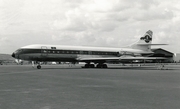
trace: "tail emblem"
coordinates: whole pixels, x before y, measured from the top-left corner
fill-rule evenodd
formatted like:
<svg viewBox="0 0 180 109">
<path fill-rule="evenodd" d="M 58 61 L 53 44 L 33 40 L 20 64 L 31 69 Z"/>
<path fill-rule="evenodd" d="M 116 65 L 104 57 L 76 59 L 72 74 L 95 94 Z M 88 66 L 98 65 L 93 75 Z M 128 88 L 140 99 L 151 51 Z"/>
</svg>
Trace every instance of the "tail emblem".
<svg viewBox="0 0 180 109">
<path fill-rule="evenodd" d="M 146 41 L 144 42 L 148 43 L 153 40 L 152 39 L 149 35 L 147 35 L 145 36 L 140 38 L 140 39 Z"/>
<path fill-rule="evenodd" d="M 144 36 L 140 38 L 140 40 L 144 40 L 146 43 L 150 43 L 148 42 L 152 41 L 152 37 L 153 33 L 150 29 L 149 32 L 148 30 Z"/>
</svg>

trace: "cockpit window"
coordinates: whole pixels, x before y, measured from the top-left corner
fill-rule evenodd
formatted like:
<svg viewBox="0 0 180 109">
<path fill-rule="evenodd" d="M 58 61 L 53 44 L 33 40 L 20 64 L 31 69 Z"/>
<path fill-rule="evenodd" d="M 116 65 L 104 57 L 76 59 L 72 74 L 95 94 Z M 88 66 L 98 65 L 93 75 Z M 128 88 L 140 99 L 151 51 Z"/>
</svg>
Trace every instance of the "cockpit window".
<svg viewBox="0 0 180 109">
<path fill-rule="evenodd" d="M 23 50 L 21 49 L 19 49 L 15 51 L 15 53 L 19 53 Z"/>
</svg>

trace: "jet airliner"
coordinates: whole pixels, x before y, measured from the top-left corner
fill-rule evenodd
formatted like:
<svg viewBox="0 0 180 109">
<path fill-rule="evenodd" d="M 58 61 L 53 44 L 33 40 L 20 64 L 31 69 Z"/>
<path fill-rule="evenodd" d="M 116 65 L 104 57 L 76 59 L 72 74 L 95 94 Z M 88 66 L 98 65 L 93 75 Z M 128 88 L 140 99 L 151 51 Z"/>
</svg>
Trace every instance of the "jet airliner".
<svg viewBox="0 0 180 109">
<path fill-rule="evenodd" d="M 71 62 L 75 63 L 78 62 L 84 62 L 86 63 L 84 67 L 87 68 L 105 68 L 109 67 L 105 63 L 109 61 L 120 61 L 118 62 L 129 60 L 133 61 L 134 60 L 147 60 L 162 59 L 166 59 L 162 57 L 148 57 L 154 53 L 151 50 L 151 45 L 166 45 L 164 44 L 152 44 L 152 38 L 153 32 L 150 30 L 144 34 L 144 36 L 139 39 L 139 41 L 126 47 L 120 48 L 115 48 L 99 47 L 95 47 L 75 46 L 55 45 L 36 44 L 32 45 L 25 46 L 20 48 L 14 52 L 13 51 L 12 57 L 19 59 L 31 61 L 42 62 L 52 61 Z M 41 69 L 41 65 L 39 63 L 36 68 Z"/>
</svg>

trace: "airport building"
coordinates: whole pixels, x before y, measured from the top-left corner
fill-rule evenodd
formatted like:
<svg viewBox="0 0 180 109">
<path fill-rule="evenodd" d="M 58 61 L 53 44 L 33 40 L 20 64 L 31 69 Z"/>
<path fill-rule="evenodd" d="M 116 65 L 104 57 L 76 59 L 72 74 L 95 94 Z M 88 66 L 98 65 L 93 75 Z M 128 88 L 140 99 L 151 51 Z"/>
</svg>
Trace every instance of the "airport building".
<svg viewBox="0 0 180 109">
<path fill-rule="evenodd" d="M 168 59 L 165 60 L 159 60 L 159 62 L 174 62 L 174 53 L 171 52 L 163 49 L 161 48 L 157 48 L 153 49 L 150 49 L 155 53 L 150 57 L 164 57 Z"/>
</svg>

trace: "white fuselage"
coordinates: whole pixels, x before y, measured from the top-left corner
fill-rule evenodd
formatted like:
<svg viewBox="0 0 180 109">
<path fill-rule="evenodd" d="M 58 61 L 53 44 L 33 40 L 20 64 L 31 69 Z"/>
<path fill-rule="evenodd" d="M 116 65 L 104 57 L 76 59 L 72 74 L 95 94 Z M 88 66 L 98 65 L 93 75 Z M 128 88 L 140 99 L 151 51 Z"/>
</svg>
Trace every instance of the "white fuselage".
<svg viewBox="0 0 180 109">
<path fill-rule="evenodd" d="M 114 57 L 118 57 L 122 56 L 122 54 L 132 55 L 133 56 L 137 55 L 146 54 L 152 53 L 153 52 L 148 52 L 141 50 L 137 49 L 125 48 L 115 48 L 97 47 L 93 47 L 75 46 L 55 45 L 47 45 L 37 44 L 35 45 L 30 45 L 23 47 L 22 47 L 15 52 L 14 51 L 15 56 L 14 57 L 19 59 L 33 61 L 66 61 L 73 62 L 78 61 L 79 58 L 95 58 Z"/>
</svg>

